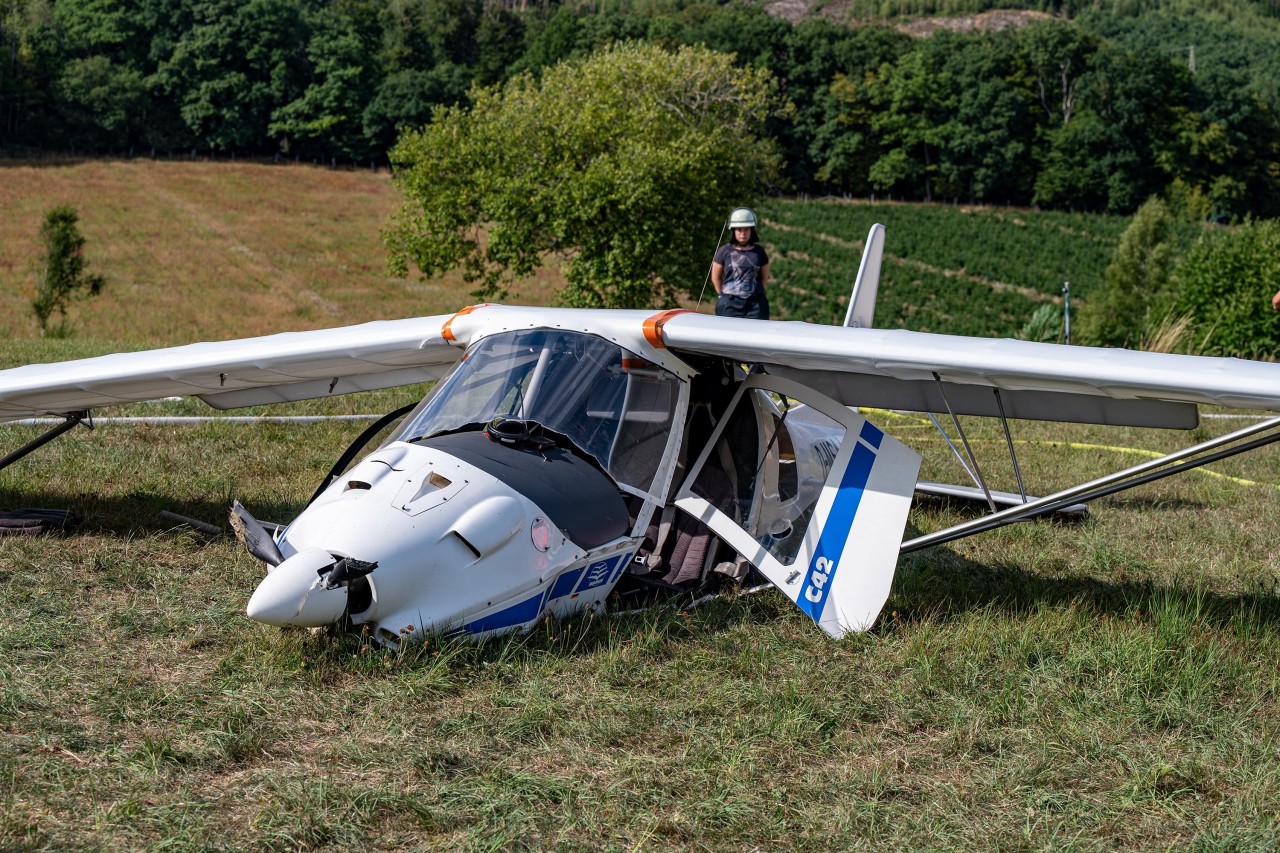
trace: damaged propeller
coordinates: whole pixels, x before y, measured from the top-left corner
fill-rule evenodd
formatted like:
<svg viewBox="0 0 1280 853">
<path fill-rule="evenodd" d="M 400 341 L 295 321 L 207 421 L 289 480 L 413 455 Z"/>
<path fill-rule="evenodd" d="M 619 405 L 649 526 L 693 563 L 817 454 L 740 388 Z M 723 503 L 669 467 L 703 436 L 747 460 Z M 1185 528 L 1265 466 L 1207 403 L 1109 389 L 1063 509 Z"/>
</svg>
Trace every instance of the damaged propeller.
<svg viewBox="0 0 1280 853">
<path fill-rule="evenodd" d="M 230 522 L 238 538 L 244 545 L 250 554 L 272 567 L 279 566 L 284 557 L 273 539 L 260 522 L 236 500 L 230 510 Z"/>
</svg>

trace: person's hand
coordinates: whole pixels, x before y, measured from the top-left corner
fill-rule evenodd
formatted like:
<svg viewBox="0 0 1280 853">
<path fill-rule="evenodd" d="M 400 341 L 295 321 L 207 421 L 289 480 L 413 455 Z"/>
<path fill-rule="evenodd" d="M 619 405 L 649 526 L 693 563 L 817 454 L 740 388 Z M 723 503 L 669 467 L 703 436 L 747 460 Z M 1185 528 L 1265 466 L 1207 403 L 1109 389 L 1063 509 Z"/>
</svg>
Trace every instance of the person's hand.
<svg viewBox="0 0 1280 853">
<path fill-rule="evenodd" d="M 1280 312 L 1280 292 L 1277 292 L 1272 299 L 1272 306 L 1275 311 Z"/>
</svg>

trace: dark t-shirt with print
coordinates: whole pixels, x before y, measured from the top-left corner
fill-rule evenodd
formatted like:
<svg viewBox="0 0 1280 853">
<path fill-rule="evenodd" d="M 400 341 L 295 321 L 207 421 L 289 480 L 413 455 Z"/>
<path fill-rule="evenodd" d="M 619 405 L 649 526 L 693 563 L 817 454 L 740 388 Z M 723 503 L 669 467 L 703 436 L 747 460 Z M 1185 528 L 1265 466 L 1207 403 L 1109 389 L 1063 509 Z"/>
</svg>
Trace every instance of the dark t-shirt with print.
<svg viewBox="0 0 1280 853">
<path fill-rule="evenodd" d="M 721 294 L 741 297 L 749 297 L 760 294 L 763 290 L 760 280 L 760 270 L 770 262 L 764 248 L 756 244 L 741 249 L 731 244 L 725 244 L 718 249 L 714 257 L 714 263 L 724 266 L 721 281 Z"/>
</svg>

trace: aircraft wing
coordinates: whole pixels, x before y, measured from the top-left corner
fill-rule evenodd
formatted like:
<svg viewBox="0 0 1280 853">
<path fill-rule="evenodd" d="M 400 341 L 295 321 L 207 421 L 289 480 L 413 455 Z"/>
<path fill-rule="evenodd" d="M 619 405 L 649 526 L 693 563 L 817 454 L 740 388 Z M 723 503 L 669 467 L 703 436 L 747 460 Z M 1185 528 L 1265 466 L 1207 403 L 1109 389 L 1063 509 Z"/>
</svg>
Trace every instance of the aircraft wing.
<svg viewBox="0 0 1280 853">
<path fill-rule="evenodd" d="M 794 379 L 846 405 L 944 413 L 950 408 L 958 414 L 999 416 L 1002 405 L 1006 417 L 1149 427 L 1190 428 L 1197 424 L 1196 404 L 1214 404 L 1249 409 L 1280 410 L 1280 365 L 1265 362 L 1038 343 L 1009 339 L 975 338 L 894 330 L 837 327 L 795 322 L 764 322 L 671 312 L 656 325 L 655 335 L 671 351 L 722 357 L 763 365 L 768 373 Z"/>
<path fill-rule="evenodd" d="M 58 414 L 174 395 L 196 395 L 218 409 L 305 399 L 440 379 L 472 339 L 505 328 L 559 326 L 604 334 L 639 352 L 707 355 L 762 365 L 770 374 L 794 379 L 846 405 L 932 412 L 1017 418 L 1149 427 L 1190 428 L 1197 424 L 1197 403 L 1266 410 L 1280 409 L 1280 365 L 1265 362 L 1154 353 L 793 322 L 764 322 L 673 311 L 652 315 L 645 312 L 532 308 L 484 305 L 460 313 L 114 355 L 0 371 L 0 421 L 51 413 Z"/>
<path fill-rule="evenodd" d="M 431 317 L 373 322 L 359 325 L 111 355 L 60 363 L 29 365 L 0 372 L 0 422 L 44 414 L 61 414 L 169 396 L 197 396 L 214 407 L 224 409 L 266 403 L 300 400 L 405 385 L 441 378 L 461 356 L 462 350 L 445 338 L 444 327 L 452 314 Z"/>
</svg>

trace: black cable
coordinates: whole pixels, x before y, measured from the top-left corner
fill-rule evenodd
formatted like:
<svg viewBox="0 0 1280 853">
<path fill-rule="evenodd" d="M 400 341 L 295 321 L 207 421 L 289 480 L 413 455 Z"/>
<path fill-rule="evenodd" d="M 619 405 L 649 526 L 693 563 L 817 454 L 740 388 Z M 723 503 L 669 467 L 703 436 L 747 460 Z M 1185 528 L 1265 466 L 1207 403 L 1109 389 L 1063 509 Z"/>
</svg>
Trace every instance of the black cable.
<svg viewBox="0 0 1280 853">
<path fill-rule="evenodd" d="M 418 404 L 412 403 L 398 409 L 382 417 L 360 434 L 341 456 L 328 473 L 314 493 L 307 502 L 306 506 L 310 506 L 320 495 L 346 468 L 354 458 L 374 436 L 391 423 L 409 412 Z"/>
</svg>

